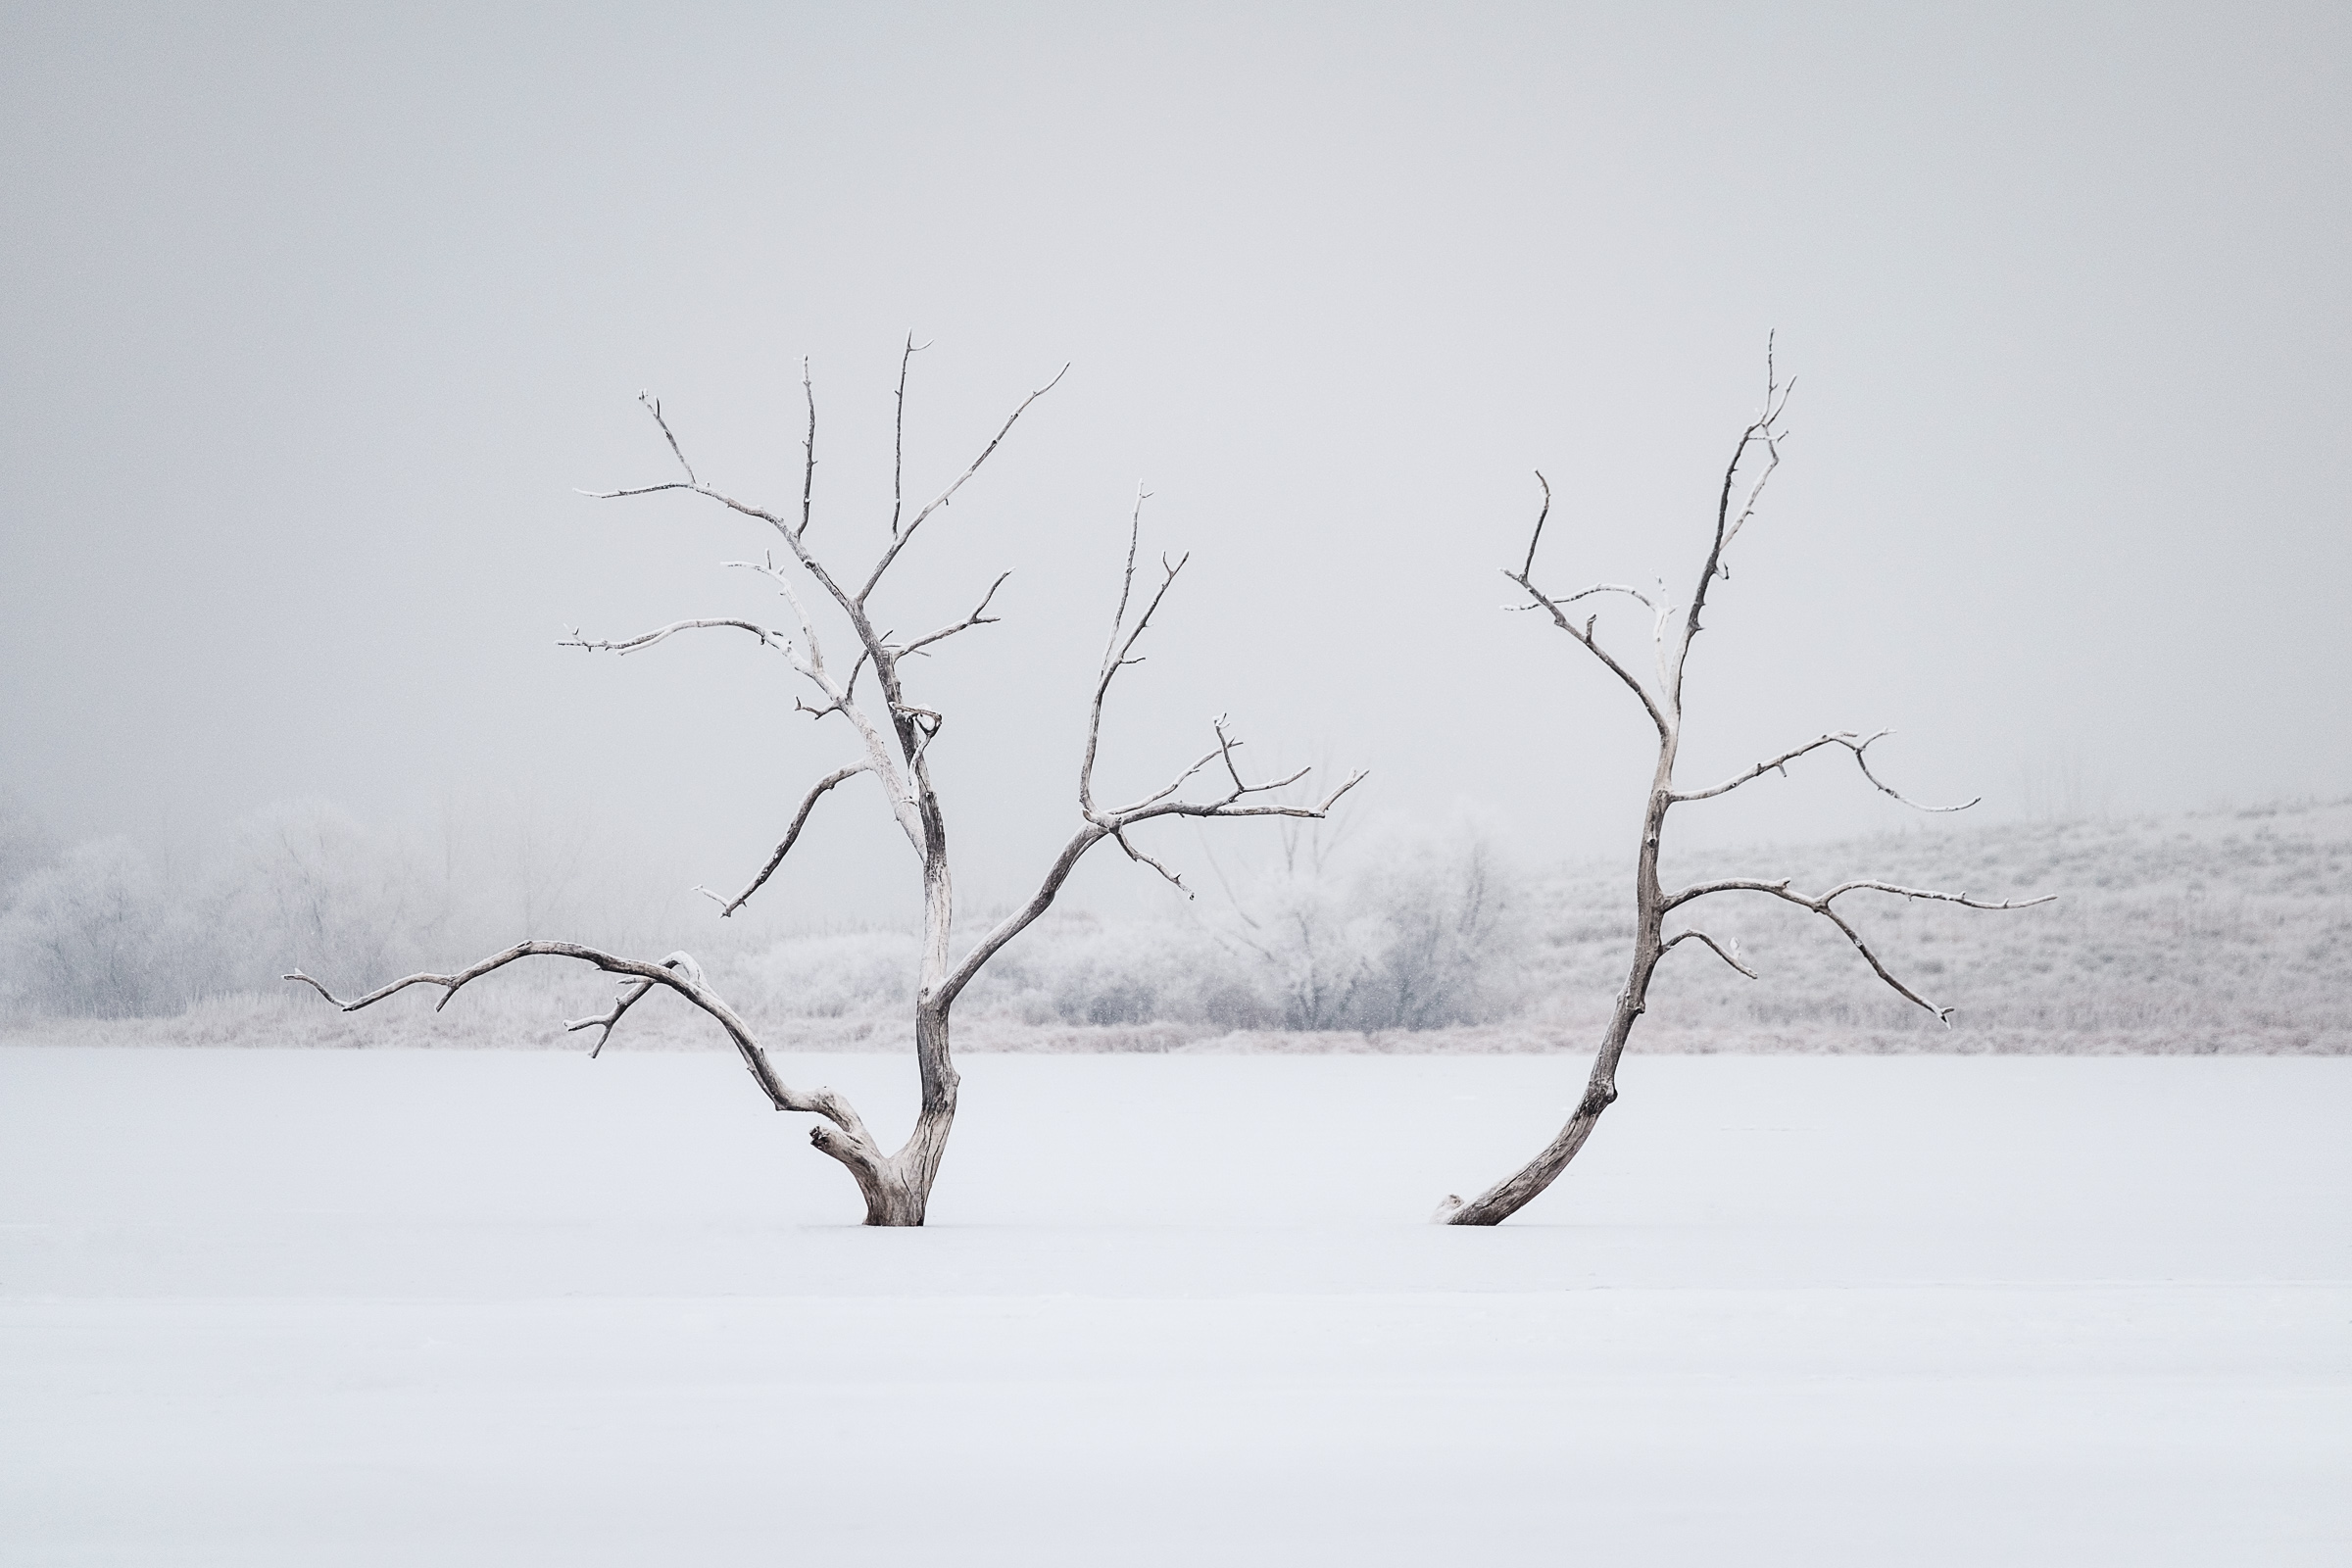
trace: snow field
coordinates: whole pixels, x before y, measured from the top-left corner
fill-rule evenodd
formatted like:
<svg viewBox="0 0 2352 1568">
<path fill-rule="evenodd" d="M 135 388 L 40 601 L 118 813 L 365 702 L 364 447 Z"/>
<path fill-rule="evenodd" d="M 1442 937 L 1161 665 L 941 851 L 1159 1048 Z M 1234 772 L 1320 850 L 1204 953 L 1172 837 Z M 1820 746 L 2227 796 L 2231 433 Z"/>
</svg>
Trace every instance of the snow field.
<svg viewBox="0 0 2352 1568">
<path fill-rule="evenodd" d="M 778 1563 L 838 1549 L 889 1563 L 2338 1563 L 2352 1556 L 2352 1063 L 2339 1058 L 1630 1057 L 1619 1102 L 1571 1175 L 1509 1227 L 1473 1233 L 1420 1223 L 1438 1198 L 1498 1175 L 1541 1141 L 1577 1090 L 1583 1063 L 1547 1057 L 975 1057 L 929 1230 L 865 1232 L 849 1183 L 719 1055 L 0 1050 L 0 1559 L 12 1563 Z M 788 1077 L 835 1083 L 883 1127 L 906 1117 L 912 1071 L 888 1057 L 781 1060 Z"/>
</svg>

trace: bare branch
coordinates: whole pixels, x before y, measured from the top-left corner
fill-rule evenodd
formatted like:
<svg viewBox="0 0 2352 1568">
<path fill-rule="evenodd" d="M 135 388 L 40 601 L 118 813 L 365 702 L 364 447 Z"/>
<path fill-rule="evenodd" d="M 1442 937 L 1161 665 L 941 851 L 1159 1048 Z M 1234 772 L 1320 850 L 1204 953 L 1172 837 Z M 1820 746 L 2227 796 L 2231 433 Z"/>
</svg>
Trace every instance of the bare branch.
<svg viewBox="0 0 2352 1568">
<path fill-rule="evenodd" d="M 1671 732 L 1667 716 L 1645 686 L 1598 644 L 1591 620 L 1581 627 L 1567 617 L 1561 605 L 1534 586 L 1529 576 L 1506 571 L 1502 574 L 1529 594 L 1535 605 L 1548 612 L 1555 624 L 1589 650 L 1639 698 L 1662 738 Z"/>
<path fill-rule="evenodd" d="M 1563 606 L 1597 594 L 1614 593 L 1626 595 L 1638 601 L 1654 612 L 1658 610 L 1656 603 L 1645 593 L 1629 585 L 1606 583 L 1596 583 L 1586 587 L 1556 601 Z"/>
<path fill-rule="evenodd" d="M 1778 421 L 1793 389 L 1793 379 L 1786 388 L 1778 382 L 1774 350 L 1776 334 L 1767 333 L 1767 390 L 1762 413 L 1742 430 L 1722 479 L 1713 540 L 1688 607 L 1682 637 L 1672 660 L 1673 673 L 1666 696 L 1679 712 L 1682 670 L 1698 630 L 1710 588 L 1718 576 L 1726 575 L 1722 563 L 1726 551 L 1749 518 L 1780 461 Z M 1730 512 L 1738 474 L 1751 448 L 1760 444 L 1766 453 L 1766 466 L 1750 489 L 1740 513 L 1735 518 Z"/>
<path fill-rule="evenodd" d="M 1532 532 L 1529 550 L 1519 577 L 1524 578 L 1531 576 L 1540 540 L 1552 503 L 1552 494 L 1546 478 L 1538 468 L 1534 472 L 1543 490 L 1544 499 L 1537 521 Z"/>
<path fill-rule="evenodd" d="M 633 638 L 620 641 L 587 640 L 575 630 L 572 638 L 560 640 L 556 646 L 579 648 L 588 651 L 610 651 L 624 655 L 649 648 L 681 631 L 711 628 L 737 628 L 753 634 L 762 646 L 787 652 L 790 643 L 779 633 L 747 620 L 728 618 L 697 618 L 677 621 Z"/>
<path fill-rule="evenodd" d="M 807 532 L 812 518 L 813 470 L 816 465 L 814 453 L 814 439 L 816 431 L 816 413 L 808 359 L 804 357 L 804 388 L 808 414 L 807 432 L 805 438 L 804 489 L 801 526 L 794 536 L 796 544 Z"/>
<path fill-rule="evenodd" d="M 1884 983 L 1907 1000 L 1934 1014 L 1948 1027 L 1952 1009 L 1930 1003 L 1897 978 L 1867 944 L 1857 930 L 1831 906 L 1838 898 L 1855 891 L 1878 891 L 1908 898 L 1948 903 L 1979 910 L 2007 910 L 2034 906 L 2054 901 L 2055 895 L 2030 900 L 1989 903 L 1967 896 L 1868 880 L 1849 881 L 1814 898 L 1791 891 L 1789 880 L 1771 882 L 1748 879 L 1729 879 L 1687 887 L 1662 899 L 1661 912 L 1723 892 L 1756 892 L 1785 901 L 1826 918 L 1845 936 Z"/>
<path fill-rule="evenodd" d="M 574 490 L 576 494 L 592 499 L 617 499 L 634 497 L 675 490 L 688 490 L 703 493 L 699 485 L 682 481 L 669 481 L 650 485 L 600 492 L 587 490 Z"/>
<path fill-rule="evenodd" d="M 641 390 L 639 400 L 647 409 L 656 421 L 686 475 L 689 485 L 699 487 L 699 480 L 690 464 L 684 457 L 680 444 L 668 425 L 662 412 L 660 400 Z"/>
<path fill-rule="evenodd" d="M 1948 903 L 1973 909 L 1995 911 L 2011 910 L 2040 906 L 2055 902 L 2058 896 L 2054 894 L 2032 899 L 2003 901 L 1998 903 L 1980 901 L 1970 896 L 1910 887 L 1874 880 L 1854 880 L 1839 885 L 1822 896 L 1821 902 L 1825 904 L 1851 892 L 1872 891 L 1903 897 L 1907 899 Z"/>
<path fill-rule="evenodd" d="M 918 653 L 930 646 L 975 626 L 996 623 L 1001 617 L 987 616 L 986 612 L 995 595 L 1011 573 L 1009 569 L 1000 575 L 990 587 L 977 608 L 960 621 L 927 634 L 897 649 L 897 657 L 903 658 Z"/>
<path fill-rule="evenodd" d="M 1316 818 L 1327 816 L 1341 799 L 1368 776 L 1369 769 L 1358 769 L 1353 773 L 1318 805 L 1311 813 Z"/>
<path fill-rule="evenodd" d="M 1767 773 L 1783 769 L 1787 763 L 1825 746 L 1843 745 L 1853 749 L 1858 757 L 1861 748 L 1890 732 L 1883 730 L 1864 740 L 1847 731 L 1826 734 L 1755 765 L 1751 769 L 1714 786 L 1699 791 L 1672 793 L 1669 797 L 1675 804 L 1709 799 L 1726 794 Z"/>
<path fill-rule="evenodd" d="M 626 1011 L 654 989 L 655 982 L 644 979 L 623 981 L 613 1005 L 605 1013 L 581 1019 L 564 1021 L 564 1027 L 567 1033 L 593 1027 L 601 1027 L 601 1033 L 590 1054 L 592 1059 L 599 1057 L 612 1031 Z M 704 978 L 700 965 L 690 955 L 681 951 L 673 953 L 662 960 L 662 967 L 681 970 L 697 985 L 703 984 Z"/>
<path fill-rule="evenodd" d="M 914 346 L 910 332 L 906 337 L 902 359 L 902 368 L 896 394 L 896 413 L 894 424 L 894 505 L 891 522 L 891 531 L 894 538 L 899 534 L 903 508 L 904 432 L 906 389 L 911 356 L 930 345 Z"/>
<path fill-rule="evenodd" d="M 472 981 L 521 959 L 534 956 L 563 957 L 591 964 L 600 970 L 671 990 L 714 1019 L 727 1033 L 755 1080 L 775 1109 L 815 1113 L 834 1124 L 843 1136 L 811 1135 L 814 1146 L 846 1164 L 867 1172 L 880 1166 L 884 1159 L 854 1108 L 830 1088 L 802 1093 L 782 1083 L 742 1018 L 705 985 L 699 966 L 683 954 L 674 954 L 657 965 L 575 944 L 533 940 L 519 943 L 453 974 L 413 974 L 347 1002 L 338 998 L 321 982 L 300 970 L 287 973 L 285 980 L 307 984 L 344 1013 L 360 1010 L 413 986 L 431 985 L 444 990 L 436 1011 Z M 614 1023 L 639 998 L 625 993 L 609 1015 Z M 592 1017 L 565 1027 L 592 1027 L 606 1020 Z"/>
<path fill-rule="evenodd" d="M 1114 816 L 1127 816 L 1144 807 L 1158 803 L 1174 795 L 1210 763 L 1218 760 L 1223 755 L 1223 749 L 1219 748 L 1204 754 L 1160 790 L 1129 807 L 1110 813 Z"/>
<path fill-rule="evenodd" d="M 1686 930 L 1663 942 L 1660 952 L 1667 952 L 1685 940 L 1695 940 L 1712 951 L 1736 971 L 1752 980 L 1760 977 L 1738 957 L 1736 942 L 1728 952 L 1705 932 L 1695 929 Z"/>
<path fill-rule="evenodd" d="M 1162 558 L 1163 579 L 1132 628 L 1126 627 L 1126 614 L 1132 599 L 1135 570 L 1140 548 L 1140 514 L 1143 503 L 1151 497 L 1139 483 L 1131 515 L 1130 540 L 1123 570 L 1122 586 L 1090 707 L 1086 741 L 1082 758 L 1078 794 L 1082 811 L 1090 815 L 1095 811 L 1092 774 L 1099 751 L 1101 723 L 1107 695 L 1118 670 L 1133 662 L 1132 651 L 1189 560 L 1189 554 L 1171 565 Z"/>
<path fill-rule="evenodd" d="M 836 786 L 857 775 L 871 770 L 872 764 L 868 761 L 841 768 L 819 780 L 805 797 L 784 837 L 762 868 L 742 891 L 731 900 L 723 900 L 707 888 L 697 889 L 721 905 L 720 917 L 731 917 L 775 872 L 796 843 L 820 798 Z"/>
<path fill-rule="evenodd" d="M 1307 766 L 1284 778 L 1254 785 L 1238 783 L 1226 796 L 1212 802 L 1182 802 L 1167 799 L 1178 785 L 1172 785 L 1137 805 L 1098 815 L 1097 820 L 1115 824 L 1120 828 L 1161 816 L 1176 815 L 1201 817 L 1276 816 L 1302 819 L 1319 819 L 1327 815 L 1340 800 L 1368 775 L 1368 770 L 1357 770 L 1316 806 L 1240 804 L 1249 796 L 1280 790 L 1303 779 L 1312 768 Z M 1187 771 L 1187 779 L 1217 755 L 1213 754 Z"/>
<path fill-rule="evenodd" d="M 1714 798 L 1731 792 L 1770 772 L 1784 769 L 1786 763 L 1825 747 L 1842 746 L 1851 752 L 1864 777 L 1879 791 L 1907 806 L 1927 812 L 1945 813 L 1963 810 L 1981 803 L 1982 796 L 1954 806 L 1934 806 L 1912 800 L 1885 783 L 1868 766 L 1866 754 L 1869 747 L 1894 732 L 1885 728 L 1866 737 L 1849 732 L 1828 733 L 1756 765 L 1744 772 L 1709 788 L 1696 791 L 1672 793 L 1668 798 L 1677 804 Z"/>
<path fill-rule="evenodd" d="M 1180 875 L 1172 871 L 1160 861 L 1138 850 L 1122 830 L 1111 835 L 1132 861 L 1149 866 L 1190 899 L 1194 897 L 1190 889 L 1185 886 Z"/>
<path fill-rule="evenodd" d="M 1945 813 L 1967 809 L 1982 802 L 1983 796 L 1953 806 L 1931 806 L 1911 800 L 1886 784 L 1872 772 L 1867 762 L 1866 752 L 1869 745 L 1893 731 L 1883 730 L 1853 748 L 1857 764 L 1863 774 L 1879 791 L 1903 804 L 1927 812 Z"/>
<path fill-rule="evenodd" d="M 1202 756 L 1172 783 L 1139 805 L 1108 813 L 1087 808 L 1085 822 L 1065 846 L 1028 904 L 1004 917 L 971 950 L 938 990 L 944 1004 L 953 1001 L 992 956 L 1049 908 L 1084 853 L 1106 837 L 1115 837 L 1131 858 L 1149 865 L 1181 890 L 1182 880 L 1161 863 L 1137 849 L 1125 834 L 1136 823 L 1166 816 L 1322 818 L 1368 773 L 1359 769 L 1315 807 L 1242 804 L 1248 797 L 1297 782 L 1308 768 L 1271 784 L 1247 785 L 1234 773 L 1236 789 L 1215 802 L 1183 802 L 1167 798 L 1222 756 L 1230 761 L 1230 749 L 1240 743 L 1229 740 L 1218 720 L 1219 748 Z"/>
<path fill-rule="evenodd" d="M 906 522 L 903 530 L 894 530 L 893 542 L 876 564 L 864 584 L 855 596 L 855 604 L 862 606 L 908 539 L 933 513 L 950 504 L 953 498 L 989 459 L 1015 423 L 1033 403 L 1055 387 L 1067 372 L 1069 366 L 1065 365 L 1052 380 L 1029 394 L 1007 418 L 995 436 L 960 475 L 944 491 Z"/>
</svg>

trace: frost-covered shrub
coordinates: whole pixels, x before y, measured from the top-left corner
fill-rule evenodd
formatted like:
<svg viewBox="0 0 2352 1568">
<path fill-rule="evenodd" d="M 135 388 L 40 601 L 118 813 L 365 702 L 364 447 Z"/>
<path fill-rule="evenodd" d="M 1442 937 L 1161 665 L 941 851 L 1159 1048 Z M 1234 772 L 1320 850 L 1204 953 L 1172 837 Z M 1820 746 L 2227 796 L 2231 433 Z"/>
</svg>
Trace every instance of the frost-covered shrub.
<svg viewBox="0 0 2352 1568">
<path fill-rule="evenodd" d="M 974 987 L 971 1005 L 981 1011 L 1015 1017 L 1030 1023 L 1109 1026 L 1170 1021 L 1211 1024 L 1224 1028 L 1265 1027 L 1275 1010 L 1252 975 L 1206 931 L 1194 924 L 1168 918 L 1105 921 L 1082 914 L 1043 922 L 991 965 Z"/>
<path fill-rule="evenodd" d="M 1050 913 L 984 970 L 963 998 L 962 1014 L 1042 1026 L 1116 1027 L 1168 1022 L 1227 1030 L 1379 1030 L 1435 1028 L 1496 1017 L 1513 1006 L 1520 948 L 1491 851 L 1476 835 L 1395 832 L 1371 838 L 1352 858 L 1299 853 L 1206 914 L 1187 910 L 1144 918 L 1106 919 L 1083 912 Z M 773 1017 L 878 1018 L 909 1001 L 919 955 L 911 933 L 872 931 L 788 938 L 762 953 L 734 960 L 726 981 L 743 1005 Z"/>
<path fill-rule="evenodd" d="M 902 1010 L 911 999 L 919 960 L 919 942 L 910 932 L 854 931 L 788 939 L 761 953 L 738 957 L 727 970 L 741 1004 L 776 1017 L 834 1018 Z"/>
<path fill-rule="evenodd" d="M 373 984 L 441 960 L 453 910 L 445 869 L 430 863 L 414 843 L 374 830 L 329 805 L 304 802 L 266 808 L 239 821 L 214 855 L 200 898 L 206 952 L 193 956 L 212 982 L 191 984 L 192 991 L 270 987 L 289 968 Z"/>
<path fill-rule="evenodd" d="M 0 965 L 12 1005 L 71 1015 L 127 1017 L 161 1011 L 182 1000 L 172 994 L 171 958 L 173 935 L 163 890 L 147 860 L 127 839 L 112 838 L 78 846 L 54 862 L 24 877 L 13 890 L 5 915 L 0 917 Z"/>
<path fill-rule="evenodd" d="M 1425 1029 L 1486 1021 L 1511 1011 L 1518 1002 L 1515 980 L 1524 928 L 1511 915 L 1512 891 L 1485 838 L 1467 827 L 1442 834 L 1399 828 L 1373 835 L 1344 855 L 1291 854 L 1282 867 L 1241 892 L 1211 926 L 1228 950 L 1250 960 L 1279 1012 L 1278 1026 L 1298 1030 Z"/>
</svg>

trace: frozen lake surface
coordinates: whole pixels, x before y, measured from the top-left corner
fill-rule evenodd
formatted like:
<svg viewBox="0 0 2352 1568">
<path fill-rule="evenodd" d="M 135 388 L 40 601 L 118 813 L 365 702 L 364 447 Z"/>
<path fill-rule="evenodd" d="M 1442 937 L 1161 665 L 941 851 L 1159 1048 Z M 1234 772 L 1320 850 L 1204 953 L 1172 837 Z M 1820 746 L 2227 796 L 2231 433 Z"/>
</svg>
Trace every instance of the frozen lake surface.
<svg viewBox="0 0 2352 1568">
<path fill-rule="evenodd" d="M 837 1550 L 884 1564 L 2344 1564 L 2352 1542 L 2352 1058 L 1629 1057 L 1620 1101 L 1563 1183 L 1503 1229 L 1465 1232 L 1423 1222 L 1445 1193 L 1474 1191 L 1534 1151 L 1580 1089 L 1584 1062 L 1556 1057 L 967 1056 L 962 1117 L 925 1231 L 864 1231 L 852 1184 L 720 1054 L 526 1054 L 0 1049 L 0 1560 L 12 1564 L 777 1564 Z M 911 1114 L 911 1066 L 884 1056 L 778 1058 L 788 1077 L 845 1089 L 883 1133 Z"/>
</svg>

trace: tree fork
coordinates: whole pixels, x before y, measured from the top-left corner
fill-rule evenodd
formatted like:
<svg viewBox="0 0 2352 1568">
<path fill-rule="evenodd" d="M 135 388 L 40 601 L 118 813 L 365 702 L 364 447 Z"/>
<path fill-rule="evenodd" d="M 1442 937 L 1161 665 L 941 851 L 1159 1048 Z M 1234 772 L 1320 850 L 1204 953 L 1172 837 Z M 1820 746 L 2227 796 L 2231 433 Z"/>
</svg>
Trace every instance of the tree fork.
<svg viewBox="0 0 2352 1568">
<path fill-rule="evenodd" d="M 988 960 L 1046 911 L 1082 856 L 1105 838 L 1181 888 L 1181 879 L 1131 842 L 1130 829 L 1163 816 L 1321 818 L 1365 775 L 1358 771 L 1315 805 L 1274 798 L 1308 771 L 1266 782 L 1247 783 L 1234 755 L 1240 746 L 1221 715 L 1210 723 L 1216 744 L 1158 791 L 1116 808 L 1097 803 L 1094 776 L 1108 692 L 1186 563 L 1161 561 L 1161 580 L 1133 620 L 1143 490 L 1137 491 L 1118 604 L 1089 708 L 1077 782 L 1078 826 L 1028 902 L 990 930 L 958 960 L 952 955 L 954 901 L 946 817 L 928 763 L 947 715 L 907 700 L 903 662 L 997 617 L 987 612 L 1005 577 L 1000 574 L 965 618 L 903 644 L 875 625 L 868 601 L 925 522 L 942 511 L 993 456 L 1031 405 L 1058 384 L 1068 368 L 1026 397 L 956 479 L 909 517 L 904 506 L 904 425 L 907 371 L 916 347 L 909 336 L 901 359 L 889 534 L 859 587 L 850 591 L 811 547 L 816 424 L 812 380 L 803 367 L 808 416 L 802 494 L 797 515 L 764 510 L 731 497 L 699 478 L 657 398 L 639 395 L 685 478 L 591 494 L 601 501 L 673 492 L 697 495 L 765 526 L 787 558 L 731 563 L 771 578 L 792 618 L 786 630 L 733 617 L 690 617 L 625 640 L 588 639 L 576 631 L 560 646 L 622 655 L 654 647 L 681 633 L 713 629 L 740 630 L 781 657 L 819 701 L 794 705 L 819 722 L 839 715 L 854 732 L 860 758 L 829 773 L 807 792 L 781 842 L 739 895 L 714 899 L 729 917 L 766 885 L 787 859 L 821 797 L 853 778 L 871 775 L 919 864 L 924 906 L 913 1032 L 921 1102 L 913 1131 L 898 1152 L 884 1155 L 848 1101 L 829 1090 L 798 1092 L 780 1082 L 745 1022 L 711 991 L 692 957 L 676 953 L 657 965 L 564 943 L 526 942 L 456 975 L 415 974 L 346 1004 L 306 974 L 292 974 L 346 1010 L 356 1010 L 416 984 L 440 985 L 443 1004 L 466 983 L 526 956 L 568 956 L 621 977 L 621 994 L 607 1012 L 565 1027 L 601 1027 L 597 1052 L 631 1006 L 658 986 L 675 991 L 724 1027 L 765 1097 L 779 1109 L 813 1112 L 823 1118 L 809 1133 L 812 1147 L 843 1164 L 859 1186 L 871 1226 L 920 1226 L 953 1130 L 958 1084 L 950 1047 L 953 1004 Z M 846 680 L 828 663 L 811 607 L 831 604 L 859 648 Z M 1190 801 L 1181 792 L 1214 765 L 1228 781 Z M 882 701 L 879 713 L 858 697 L 859 678 L 869 669 Z"/>
</svg>

